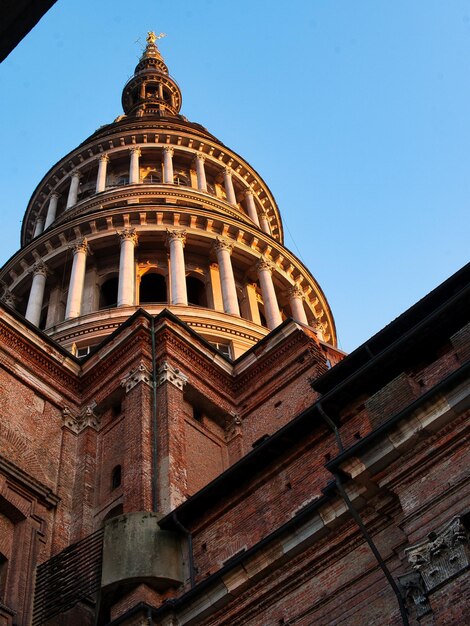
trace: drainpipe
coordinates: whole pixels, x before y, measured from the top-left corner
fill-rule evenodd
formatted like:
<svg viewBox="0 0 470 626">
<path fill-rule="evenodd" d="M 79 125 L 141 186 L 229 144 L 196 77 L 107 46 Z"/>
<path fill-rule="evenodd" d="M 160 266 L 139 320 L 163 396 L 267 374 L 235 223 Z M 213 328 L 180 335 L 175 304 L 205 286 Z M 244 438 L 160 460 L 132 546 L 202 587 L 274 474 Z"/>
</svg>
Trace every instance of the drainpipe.
<svg viewBox="0 0 470 626">
<path fill-rule="evenodd" d="M 157 513 L 158 509 L 158 454 L 157 448 L 158 442 L 157 419 L 157 380 L 156 357 L 155 334 L 155 321 L 152 315 L 151 322 L 151 337 L 152 359 L 152 420 L 153 424 L 152 443 L 152 463 L 153 467 L 152 478 L 152 511 Z"/>
<path fill-rule="evenodd" d="M 186 534 L 188 543 L 188 560 L 189 568 L 190 586 L 191 590 L 195 585 L 195 570 L 194 565 L 193 544 L 193 540 L 191 532 L 186 528 L 183 525 L 177 518 L 175 510 L 172 512 L 172 518 L 175 524 L 182 532 Z"/>
<path fill-rule="evenodd" d="M 369 546 L 372 552 L 384 574 L 397 599 L 402 620 L 404 626 L 409 626 L 409 622 L 407 610 L 404 601 L 397 584 L 379 551 L 372 537 L 367 530 L 362 519 L 352 503 L 344 488 L 340 474 L 337 472 L 332 472 L 340 495 L 345 503 L 352 517 L 358 526 L 365 540 Z M 338 448 L 341 454 L 344 450 L 344 446 L 342 442 L 339 430 L 336 425 L 326 413 L 319 401 L 317 405 L 320 415 L 328 426 L 333 432 L 337 442 Z"/>
</svg>

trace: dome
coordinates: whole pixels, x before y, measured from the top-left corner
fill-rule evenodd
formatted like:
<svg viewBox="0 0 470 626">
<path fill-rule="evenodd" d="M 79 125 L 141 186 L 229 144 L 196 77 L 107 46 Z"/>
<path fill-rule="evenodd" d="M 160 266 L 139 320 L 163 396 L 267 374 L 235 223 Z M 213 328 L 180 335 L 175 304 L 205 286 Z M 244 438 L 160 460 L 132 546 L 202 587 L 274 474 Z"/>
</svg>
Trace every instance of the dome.
<svg viewBox="0 0 470 626">
<path fill-rule="evenodd" d="M 180 88 L 170 75 L 157 45 L 158 36 L 149 32 L 145 50 L 131 79 L 125 84 L 122 95 L 123 115 L 102 127 L 52 167 L 36 188 L 26 209 L 21 236 L 22 247 L 1 269 L 2 299 L 70 351 L 83 355 L 118 327 L 140 307 L 155 315 L 167 308 L 226 355 L 235 359 L 288 318 L 314 330 L 319 340 L 336 346 L 335 324 L 325 296 L 309 270 L 284 246 L 281 215 L 271 191 L 254 167 L 199 125 L 180 114 L 182 99 Z"/>
</svg>

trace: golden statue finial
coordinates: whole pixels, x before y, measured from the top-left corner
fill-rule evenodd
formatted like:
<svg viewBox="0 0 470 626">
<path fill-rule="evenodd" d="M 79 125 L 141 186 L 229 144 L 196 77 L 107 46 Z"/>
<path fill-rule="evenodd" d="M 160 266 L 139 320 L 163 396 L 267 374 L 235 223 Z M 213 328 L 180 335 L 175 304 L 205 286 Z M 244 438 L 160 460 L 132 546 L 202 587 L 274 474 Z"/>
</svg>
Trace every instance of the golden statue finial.
<svg viewBox="0 0 470 626">
<path fill-rule="evenodd" d="M 156 41 L 161 39 L 165 37 L 167 35 L 163 33 L 161 33 L 157 36 L 153 31 L 149 31 L 151 32 L 148 32 L 147 41 L 147 43 L 151 44 L 155 44 Z"/>
</svg>

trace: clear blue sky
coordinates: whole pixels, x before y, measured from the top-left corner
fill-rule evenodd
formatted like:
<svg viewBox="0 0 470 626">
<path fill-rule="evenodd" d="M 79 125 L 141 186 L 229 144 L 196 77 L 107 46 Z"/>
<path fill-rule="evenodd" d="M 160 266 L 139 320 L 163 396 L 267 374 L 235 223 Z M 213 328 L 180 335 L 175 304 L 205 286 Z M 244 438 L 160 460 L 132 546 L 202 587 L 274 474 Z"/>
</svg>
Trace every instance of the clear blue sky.
<svg viewBox="0 0 470 626">
<path fill-rule="evenodd" d="M 335 316 L 341 348 L 350 352 L 468 261 L 470 186 L 470 1 L 458 0 L 295 0 L 284 2 L 268 0 L 181 0 L 177 2 L 113 0 L 60 0 L 0 66 L 2 228 L 0 234 L 0 264 L 19 248 L 19 229 L 28 199 L 47 169 L 95 130 L 121 113 L 121 88 L 134 69 L 148 30 L 168 33 L 159 48 L 183 93 L 183 115 L 204 125 L 223 142 L 245 157 L 271 186 L 283 216 L 287 246 L 302 259 L 323 287 Z"/>
</svg>

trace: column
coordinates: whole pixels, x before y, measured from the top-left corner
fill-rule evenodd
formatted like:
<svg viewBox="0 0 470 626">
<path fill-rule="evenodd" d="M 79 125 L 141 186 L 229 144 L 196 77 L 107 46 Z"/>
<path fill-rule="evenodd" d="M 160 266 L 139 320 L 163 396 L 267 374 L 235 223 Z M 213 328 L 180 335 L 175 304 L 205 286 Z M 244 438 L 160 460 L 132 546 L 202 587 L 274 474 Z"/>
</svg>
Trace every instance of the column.
<svg viewBox="0 0 470 626">
<path fill-rule="evenodd" d="M 232 265 L 230 256 L 233 248 L 233 244 L 224 239 L 217 237 L 214 246 L 217 255 L 217 259 L 220 271 L 220 276 L 224 309 L 225 313 L 227 313 L 240 316 L 240 312 L 237 298 L 236 289 Z"/>
<path fill-rule="evenodd" d="M 207 184 L 204 165 L 205 159 L 204 155 L 201 153 L 197 153 L 195 161 L 196 161 L 196 166 L 197 182 L 198 190 L 207 192 Z"/>
<path fill-rule="evenodd" d="M 170 249 L 171 305 L 188 305 L 187 295 L 184 254 L 184 248 L 186 237 L 186 231 L 173 230 L 167 229 L 167 239 Z"/>
<path fill-rule="evenodd" d="M 55 192 L 51 194 L 48 207 L 44 228 L 47 229 L 54 221 L 56 216 L 58 200 L 60 195 Z"/>
<path fill-rule="evenodd" d="M 245 194 L 246 203 L 247 211 L 249 216 L 255 224 L 259 227 L 260 225 L 256 208 L 253 191 L 250 189 L 248 189 Z"/>
<path fill-rule="evenodd" d="M 73 252 L 73 261 L 67 300 L 65 319 L 75 318 L 81 315 L 81 304 L 82 300 L 85 276 L 86 258 L 88 251 L 87 238 L 83 238 L 70 247 Z"/>
<path fill-rule="evenodd" d="M 40 261 L 34 264 L 31 271 L 33 275 L 33 279 L 28 302 L 25 318 L 38 327 L 40 320 L 46 282 L 46 278 L 48 271 L 47 267 L 44 262 Z"/>
<path fill-rule="evenodd" d="M 282 323 L 282 319 L 280 313 L 272 278 L 273 265 L 265 258 L 261 257 L 256 266 L 263 298 L 266 321 L 269 329 L 272 330 Z"/>
<path fill-rule="evenodd" d="M 66 210 L 73 206 L 77 203 L 79 184 L 82 174 L 77 170 L 72 173 L 69 191 L 66 206 Z"/>
<path fill-rule="evenodd" d="M 121 241 L 119 270 L 118 293 L 118 299 L 117 306 L 134 306 L 135 279 L 134 252 L 138 239 L 135 229 L 131 228 L 126 228 L 118 232 Z"/>
<path fill-rule="evenodd" d="M 33 238 L 37 237 L 39 235 L 43 232 L 44 226 L 44 217 L 38 217 L 36 221 L 35 227 L 34 229 Z"/>
<path fill-rule="evenodd" d="M 271 232 L 268 218 L 267 213 L 263 208 L 259 213 L 259 220 L 260 226 L 262 231 L 268 234 L 271 234 Z"/>
<path fill-rule="evenodd" d="M 139 147 L 135 146 L 130 148 L 130 158 L 129 181 L 130 184 L 137 184 L 140 182 L 139 165 L 139 158 L 141 155 L 141 151 Z"/>
<path fill-rule="evenodd" d="M 289 300 L 291 309 L 292 317 L 295 321 L 303 324 L 308 325 L 308 321 L 303 304 L 303 290 L 297 285 L 295 285 L 290 288 L 289 293 Z"/>
<path fill-rule="evenodd" d="M 106 154 L 102 154 L 98 160 L 98 171 L 96 185 L 96 194 L 104 191 L 106 187 L 107 165 L 109 161 L 109 156 Z"/>
<path fill-rule="evenodd" d="M 163 149 L 164 164 L 163 179 L 164 184 L 173 184 L 174 180 L 173 165 L 173 159 L 174 149 L 170 146 L 165 146 Z"/>
<path fill-rule="evenodd" d="M 223 170 L 224 182 L 224 186 L 228 202 L 234 205 L 238 204 L 237 202 L 233 185 L 232 172 L 231 168 L 227 167 Z"/>
</svg>

